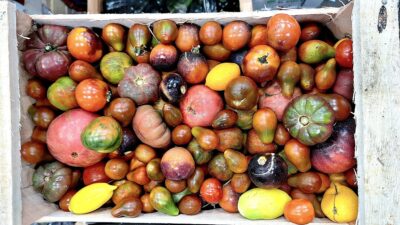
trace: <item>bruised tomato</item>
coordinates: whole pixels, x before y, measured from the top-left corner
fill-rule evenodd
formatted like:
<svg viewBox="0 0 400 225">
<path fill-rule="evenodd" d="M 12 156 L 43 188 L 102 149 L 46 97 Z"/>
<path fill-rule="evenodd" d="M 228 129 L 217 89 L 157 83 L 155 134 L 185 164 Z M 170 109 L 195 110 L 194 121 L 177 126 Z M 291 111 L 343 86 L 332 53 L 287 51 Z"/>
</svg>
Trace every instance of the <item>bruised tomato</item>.
<svg viewBox="0 0 400 225">
<path fill-rule="evenodd" d="M 222 41 L 225 48 L 231 51 L 236 51 L 247 45 L 251 38 L 251 30 L 249 24 L 243 21 L 232 21 L 225 26 L 223 30 L 223 34 Z"/>
<path fill-rule="evenodd" d="M 98 61 L 102 56 L 103 52 L 103 48 L 101 40 L 92 30 L 86 27 L 76 27 L 68 34 L 67 43 L 67 47 L 72 56 L 78 59 L 91 63 Z"/>
<path fill-rule="evenodd" d="M 205 201 L 212 204 L 216 204 L 221 200 L 223 196 L 222 185 L 220 181 L 218 179 L 214 178 L 207 178 L 202 184 L 200 190 L 200 195 L 204 201 Z"/>
<path fill-rule="evenodd" d="M 353 66 L 353 54 L 352 41 L 351 39 L 347 39 L 342 41 L 337 45 L 336 49 L 336 53 L 335 58 L 339 66 L 346 68 L 352 68 Z"/>
<path fill-rule="evenodd" d="M 293 223 L 301 225 L 309 223 L 314 219 L 315 215 L 314 209 L 312 204 L 309 200 L 303 199 L 294 199 L 287 203 L 284 209 L 284 215 L 287 220 Z"/>
<path fill-rule="evenodd" d="M 301 33 L 301 29 L 299 24 L 295 18 L 287 14 L 279 13 L 270 18 L 267 24 L 267 39 L 270 46 L 277 50 L 282 51 L 287 51 L 292 48 L 296 46 L 296 45 L 299 40 Z"/>
<path fill-rule="evenodd" d="M 90 78 L 80 82 L 76 88 L 75 93 L 75 97 L 78 104 L 81 108 L 85 110 L 90 112 L 94 112 L 98 111 L 104 107 L 111 97 L 111 92 L 108 86 L 104 81 L 97 79 Z"/>
</svg>

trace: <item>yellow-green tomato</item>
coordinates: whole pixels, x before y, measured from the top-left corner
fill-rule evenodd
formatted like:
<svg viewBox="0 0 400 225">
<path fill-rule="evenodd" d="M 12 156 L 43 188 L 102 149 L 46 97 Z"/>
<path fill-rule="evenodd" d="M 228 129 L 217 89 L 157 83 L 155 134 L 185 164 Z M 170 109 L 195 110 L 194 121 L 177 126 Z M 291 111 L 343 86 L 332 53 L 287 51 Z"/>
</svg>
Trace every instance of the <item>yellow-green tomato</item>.
<svg viewBox="0 0 400 225">
<path fill-rule="evenodd" d="M 269 189 L 255 188 L 246 192 L 240 196 L 238 204 L 238 209 L 240 214 L 245 218 L 254 220 L 261 219 L 274 219 L 283 215 L 285 205 L 291 200 L 291 197 L 285 192 L 279 189 Z"/>
</svg>

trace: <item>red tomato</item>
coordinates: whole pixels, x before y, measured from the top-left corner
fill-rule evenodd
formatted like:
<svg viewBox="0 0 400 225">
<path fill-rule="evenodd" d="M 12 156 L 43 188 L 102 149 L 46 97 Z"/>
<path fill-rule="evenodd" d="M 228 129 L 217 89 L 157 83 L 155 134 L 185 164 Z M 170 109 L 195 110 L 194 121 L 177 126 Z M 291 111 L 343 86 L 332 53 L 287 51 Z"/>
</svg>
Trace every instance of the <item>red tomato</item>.
<svg viewBox="0 0 400 225">
<path fill-rule="evenodd" d="M 346 68 L 352 68 L 353 66 L 353 56 L 352 41 L 351 39 L 347 39 L 342 41 L 340 39 L 339 43 L 336 48 L 336 53 L 335 58 L 339 66 Z"/>
<path fill-rule="evenodd" d="M 216 204 L 221 200 L 223 196 L 222 185 L 220 181 L 218 179 L 214 178 L 207 178 L 202 184 L 200 190 L 200 195 L 204 201 L 208 202 L 209 203 Z"/>
<path fill-rule="evenodd" d="M 83 179 L 84 185 L 88 185 L 94 183 L 104 182 L 108 182 L 111 180 L 105 173 L 105 163 L 103 162 L 99 162 L 91 166 L 84 168 L 83 173 Z"/>
<path fill-rule="evenodd" d="M 296 46 L 297 42 L 299 41 L 301 33 L 301 29 L 299 24 L 295 18 L 287 14 L 281 13 L 277 14 L 270 18 L 267 24 L 267 39 L 270 46 L 279 51 L 287 51 Z"/>
<path fill-rule="evenodd" d="M 59 204 L 60 209 L 62 209 L 64 211 L 69 212 L 69 204 L 71 199 L 77 191 L 75 190 L 69 190 L 68 192 L 64 194 L 62 198 L 60 199 Z"/>
<path fill-rule="evenodd" d="M 314 219 L 315 215 L 314 209 L 312 204 L 309 200 L 303 199 L 294 199 L 287 203 L 284 209 L 284 215 L 287 220 L 293 223 L 295 223 L 301 225 L 309 223 Z"/>
<path fill-rule="evenodd" d="M 84 80 L 80 82 L 76 88 L 75 95 L 78 105 L 83 109 L 90 112 L 95 112 L 101 110 L 106 104 L 110 99 L 112 94 L 108 86 L 104 81 L 98 79 L 90 78 Z"/>
<path fill-rule="evenodd" d="M 83 60 L 87 62 L 92 63 L 99 60 L 102 56 L 103 52 L 103 48 L 101 40 L 93 31 L 86 27 L 76 27 L 68 34 L 67 43 L 67 47 L 72 56 L 78 59 Z"/>
</svg>

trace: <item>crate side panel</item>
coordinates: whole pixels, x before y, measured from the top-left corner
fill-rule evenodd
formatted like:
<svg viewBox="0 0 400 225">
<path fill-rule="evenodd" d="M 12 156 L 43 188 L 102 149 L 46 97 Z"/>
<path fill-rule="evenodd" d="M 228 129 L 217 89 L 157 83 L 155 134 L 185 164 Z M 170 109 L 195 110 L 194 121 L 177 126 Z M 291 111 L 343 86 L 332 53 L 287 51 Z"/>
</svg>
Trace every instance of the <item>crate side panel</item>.
<svg viewBox="0 0 400 225">
<path fill-rule="evenodd" d="M 16 34 L 16 10 L 15 5 L 5 2 L 0 2 L 0 27 L 2 32 L 0 32 L 0 85 L 0 154 L 0 197 L 1 201 L 0 208 L 0 224 L 21 224 L 21 201 L 20 184 L 21 170 L 19 148 L 20 150 L 19 121 L 19 93 L 18 74 L 16 70 L 18 61 Z"/>
<path fill-rule="evenodd" d="M 353 13 L 353 31 L 354 55 L 360 56 L 354 58 L 356 121 L 356 154 L 358 161 L 358 176 L 360 201 L 359 214 L 359 224 L 400 224 L 400 216 L 398 208 L 400 204 L 400 193 L 398 189 L 400 181 L 397 176 L 400 164 L 400 143 L 398 143 L 400 122 L 400 53 L 399 10 L 400 4 L 398 0 L 388 0 L 384 5 L 379 1 L 355 1 Z"/>
<path fill-rule="evenodd" d="M 226 224 L 243 225 L 247 224 L 258 225 L 265 225 L 268 221 L 268 224 L 284 225 L 288 225 L 292 224 L 282 217 L 272 220 L 267 221 L 265 220 L 248 220 L 242 217 L 237 213 L 228 213 L 219 208 L 220 209 L 208 210 L 204 210 L 199 214 L 190 216 L 186 215 L 180 215 L 176 217 L 160 213 L 142 214 L 138 217 L 134 218 L 115 218 L 111 216 L 110 209 L 103 209 L 89 214 L 74 216 L 70 213 L 59 211 L 42 218 L 39 222 L 62 221 L 71 221 L 72 217 L 76 221 L 104 222 L 105 223 L 109 222 L 122 223 L 163 223 L 170 224 L 168 223 L 179 224 L 219 224 L 223 225 Z M 334 223 L 326 219 L 315 218 L 312 225 L 338 225 L 338 223 Z"/>
<path fill-rule="evenodd" d="M 172 19 L 178 23 L 191 22 L 201 25 L 207 21 L 214 20 L 222 24 L 225 24 L 233 20 L 244 20 L 251 24 L 266 24 L 267 18 L 283 11 L 264 11 L 262 12 L 251 12 L 229 13 L 199 13 L 195 14 L 191 13 L 185 14 L 97 14 L 99 15 L 92 14 L 70 15 L 32 15 L 32 18 L 39 23 L 60 24 L 58 25 L 75 26 L 78 24 L 81 26 L 94 27 L 103 27 L 108 23 L 112 22 L 119 23 L 127 27 L 129 27 L 136 23 L 148 24 L 149 25 L 156 20 L 163 19 Z M 332 20 L 334 16 L 339 10 L 339 8 L 326 8 L 322 9 L 296 9 L 284 11 L 287 13 L 292 15 L 300 21 L 318 21 L 325 24 Z"/>
</svg>

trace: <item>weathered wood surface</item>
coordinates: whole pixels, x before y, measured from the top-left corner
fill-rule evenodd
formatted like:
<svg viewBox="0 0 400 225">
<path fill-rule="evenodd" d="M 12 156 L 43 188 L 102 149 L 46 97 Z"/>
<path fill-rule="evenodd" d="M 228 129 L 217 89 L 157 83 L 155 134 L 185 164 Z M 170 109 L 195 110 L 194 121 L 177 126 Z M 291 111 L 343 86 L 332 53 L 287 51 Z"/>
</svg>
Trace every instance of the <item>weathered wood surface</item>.
<svg viewBox="0 0 400 225">
<path fill-rule="evenodd" d="M 357 124 L 356 135 L 358 166 L 358 176 L 360 197 L 359 220 L 360 225 L 369 224 L 373 225 L 378 224 L 392 225 L 400 224 L 400 194 L 399 190 L 400 180 L 398 175 L 400 168 L 400 128 L 400 61 L 399 0 L 365 1 L 358 0 L 354 2 L 353 17 L 353 30 L 354 54 L 361 56 L 355 58 L 354 64 L 355 80 L 355 97 Z"/>
<path fill-rule="evenodd" d="M 18 65 L 18 61 L 16 49 L 17 44 L 16 35 L 16 21 L 15 6 L 6 2 L 0 2 L 0 86 L 0 176 L 0 224 L 4 225 L 21 224 L 21 194 L 20 190 L 21 184 L 21 167 L 19 149 L 20 138 L 19 131 L 19 119 L 20 111 L 18 98 L 19 96 L 19 86 L 17 70 Z"/>
</svg>

